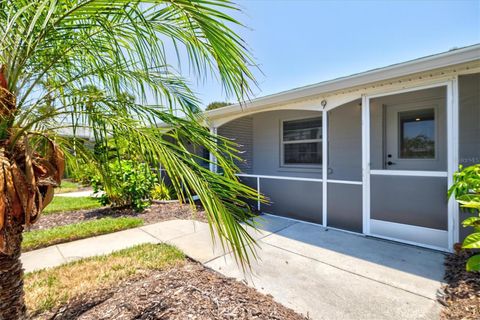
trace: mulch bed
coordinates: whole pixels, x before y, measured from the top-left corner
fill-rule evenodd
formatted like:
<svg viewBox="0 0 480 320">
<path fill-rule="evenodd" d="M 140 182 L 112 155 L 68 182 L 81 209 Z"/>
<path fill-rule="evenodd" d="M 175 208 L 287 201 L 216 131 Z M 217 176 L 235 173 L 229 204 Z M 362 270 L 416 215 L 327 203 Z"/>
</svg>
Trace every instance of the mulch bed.
<svg viewBox="0 0 480 320">
<path fill-rule="evenodd" d="M 466 261 L 472 252 L 461 251 L 460 253 L 447 256 L 445 262 L 446 270 L 445 279 L 448 283 L 443 289 L 444 296 L 439 299 L 439 302 L 445 306 L 441 316 L 442 319 L 480 319 L 480 272 L 466 272 L 465 267 Z"/>
<path fill-rule="evenodd" d="M 47 215 L 42 215 L 38 221 L 31 226 L 30 230 L 48 229 L 53 227 L 65 225 L 108 217 L 137 217 L 143 219 L 145 224 L 150 224 L 163 221 L 175 219 L 191 219 L 206 222 L 205 212 L 200 208 L 193 214 L 190 205 L 175 203 L 166 203 L 164 204 L 154 204 L 149 208 L 140 213 L 128 208 L 111 208 L 109 207 L 97 209 L 70 211 L 71 212 L 54 213 Z"/>
<path fill-rule="evenodd" d="M 33 319 L 53 319 L 57 320 L 76 319 L 88 320 L 105 319 L 237 319 L 295 320 L 307 319 L 273 300 L 271 296 L 262 294 L 241 282 L 223 276 L 193 261 L 189 260 L 185 265 L 161 272 L 152 272 L 139 279 L 127 281 L 114 287 L 93 292 L 75 299 L 57 310 L 37 316 Z"/>
</svg>

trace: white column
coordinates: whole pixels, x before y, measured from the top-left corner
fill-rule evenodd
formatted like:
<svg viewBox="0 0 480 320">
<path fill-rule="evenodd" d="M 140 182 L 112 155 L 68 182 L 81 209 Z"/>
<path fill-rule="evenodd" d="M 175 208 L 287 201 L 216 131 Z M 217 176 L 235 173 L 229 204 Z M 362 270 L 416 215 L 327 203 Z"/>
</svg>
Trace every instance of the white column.
<svg viewBox="0 0 480 320">
<path fill-rule="evenodd" d="M 217 171 L 217 160 L 215 156 L 210 151 L 209 156 L 209 162 L 210 160 L 209 166 L 209 170 L 216 173 Z M 217 135 L 217 127 L 210 127 L 210 131 L 213 135 Z M 215 142 L 217 142 L 216 139 Z"/>
<path fill-rule="evenodd" d="M 459 162 L 459 101 L 458 78 L 458 77 L 451 81 L 447 88 L 447 137 L 448 171 L 448 188 L 453 184 L 453 175 L 456 170 L 458 170 Z M 459 207 L 454 197 L 450 197 L 448 205 L 448 250 L 452 252 L 454 243 L 459 242 Z"/>
<path fill-rule="evenodd" d="M 368 97 L 362 94 L 362 178 L 363 190 L 362 194 L 363 196 L 362 200 L 363 224 L 363 233 L 368 235 L 370 232 L 370 102 Z"/>
<path fill-rule="evenodd" d="M 324 227 L 327 227 L 328 212 L 327 211 L 327 194 L 328 164 L 328 113 L 324 110 L 322 113 L 322 223 Z"/>
</svg>

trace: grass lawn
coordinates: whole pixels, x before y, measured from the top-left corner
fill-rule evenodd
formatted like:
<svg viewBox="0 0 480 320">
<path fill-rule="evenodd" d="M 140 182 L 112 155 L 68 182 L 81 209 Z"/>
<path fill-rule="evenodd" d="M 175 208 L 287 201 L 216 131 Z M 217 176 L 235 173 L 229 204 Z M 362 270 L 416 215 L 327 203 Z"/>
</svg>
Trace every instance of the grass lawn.
<svg viewBox="0 0 480 320">
<path fill-rule="evenodd" d="M 81 239 L 98 235 L 110 233 L 143 225 L 143 220 L 139 218 L 125 217 L 119 218 L 105 218 L 56 227 L 49 229 L 31 231 L 23 233 L 23 238 L 22 247 L 23 251 L 28 251 L 60 243 Z"/>
<path fill-rule="evenodd" d="M 60 187 L 56 188 L 55 189 L 55 193 L 66 193 L 78 191 L 81 187 L 82 186 L 78 183 L 66 180 L 62 180 Z"/>
<path fill-rule="evenodd" d="M 108 287 L 120 281 L 138 276 L 150 270 L 162 270 L 174 266 L 182 265 L 185 260 L 184 254 L 174 247 L 164 244 L 144 244 L 103 256 L 88 258 L 66 264 L 55 268 L 38 271 L 25 275 L 25 283 L 26 303 L 30 313 L 34 314 L 60 306 L 72 298 L 95 290 Z"/>
<path fill-rule="evenodd" d="M 53 201 L 47 206 L 43 212 L 43 214 L 49 214 L 58 212 L 73 211 L 83 209 L 89 209 L 100 208 L 101 204 L 95 198 L 87 197 L 60 197 L 56 196 L 58 197 L 54 197 Z"/>
</svg>

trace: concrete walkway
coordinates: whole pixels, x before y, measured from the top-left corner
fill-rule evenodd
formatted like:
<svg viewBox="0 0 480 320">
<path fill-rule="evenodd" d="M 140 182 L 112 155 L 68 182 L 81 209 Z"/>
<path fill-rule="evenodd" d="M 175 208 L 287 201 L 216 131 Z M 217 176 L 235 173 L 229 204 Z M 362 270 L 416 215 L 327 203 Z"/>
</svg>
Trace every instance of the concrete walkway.
<svg viewBox="0 0 480 320">
<path fill-rule="evenodd" d="M 254 263 L 252 273 L 243 274 L 230 254 L 224 252 L 218 245 L 212 245 L 212 239 L 207 224 L 185 220 L 174 220 L 54 246 L 22 254 L 22 261 L 27 272 L 57 265 L 80 258 L 107 253 L 137 244 L 165 242 L 175 245 L 188 255 L 225 275 L 246 281 L 260 291 L 271 295 L 279 302 L 314 319 L 437 319 L 441 308 L 434 300 L 443 278 L 443 254 L 432 251 L 332 230 L 327 230 L 319 226 L 271 216 L 262 216 L 262 232 L 248 231 L 257 239 L 260 246 L 259 254 L 260 260 Z"/>
</svg>

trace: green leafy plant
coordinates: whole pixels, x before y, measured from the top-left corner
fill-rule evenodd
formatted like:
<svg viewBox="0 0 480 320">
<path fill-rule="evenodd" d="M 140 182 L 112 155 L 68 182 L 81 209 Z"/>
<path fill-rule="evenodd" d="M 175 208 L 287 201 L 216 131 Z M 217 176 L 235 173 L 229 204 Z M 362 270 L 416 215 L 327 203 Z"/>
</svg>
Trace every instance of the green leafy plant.
<svg viewBox="0 0 480 320">
<path fill-rule="evenodd" d="M 135 162 L 131 160 L 124 160 L 116 161 L 108 162 L 109 180 L 109 187 L 105 188 L 103 181 L 99 176 L 92 178 L 92 186 L 96 193 L 103 192 L 98 198 L 102 205 L 126 206 L 130 206 L 137 211 L 141 211 L 150 205 L 151 192 L 157 181 L 157 177 L 151 170 L 147 164 Z"/>
<path fill-rule="evenodd" d="M 167 186 L 163 181 L 160 183 L 155 185 L 152 190 L 151 193 L 151 198 L 155 200 L 171 200 L 176 198 L 175 194 L 175 190 L 171 187 Z"/>
<path fill-rule="evenodd" d="M 255 63 L 247 50 L 248 44 L 234 31 L 244 26 L 234 18 L 240 10 L 237 4 L 224 0 L 158 0 L 152 1 L 106 0 L 0 0 L 0 106 L 0 156 L 5 177 L 1 197 L 4 210 L 0 210 L 0 279 L 0 319 L 26 319 L 20 256 L 22 227 L 36 222 L 43 208 L 53 199 L 53 191 L 63 176 L 64 164 L 75 158 L 96 166 L 107 194 L 111 174 L 98 155 L 85 145 L 87 140 L 93 143 L 102 142 L 111 137 L 122 137 L 129 141 L 129 153 L 139 158 L 137 162 L 163 168 L 170 178 L 180 200 L 186 201 L 197 195 L 204 209 L 212 232 L 216 232 L 220 244 L 230 249 L 237 260 L 245 267 L 255 255 L 255 240 L 245 227 L 253 224 L 244 199 L 256 199 L 256 191 L 242 184 L 236 176 L 239 170 L 231 160 L 236 154 L 235 144 L 212 134 L 205 125 L 205 120 L 199 112 L 199 100 L 182 73 L 182 69 L 172 64 L 188 66 L 188 77 L 200 81 L 211 78 L 220 80 L 227 96 L 243 103 L 252 93 L 251 86 L 256 83 L 251 68 Z M 205 147 L 217 161 L 223 175 L 211 172 L 200 166 L 197 155 L 191 153 L 180 137 L 188 137 L 192 144 Z M 11 177 L 16 177 L 19 183 L 14 186 Z"/>
<path fill-rule="evenodd" d="M 472 215 L 462 222 L 463 227 L 472 227 L 472 233 L 467 236 L 463 241 L 462 248 L 475 250 L 480 249 L 480 163 L 466 168 L 461 167 L 454 175 L 454 183 L 449 192 L 449 197 L 454 195 L 461 208 Z M 478 253 L 470 257 L 467 262 L 466 267 L 467 271 L 480 271 L 480 254 Z"/>
</svg>

